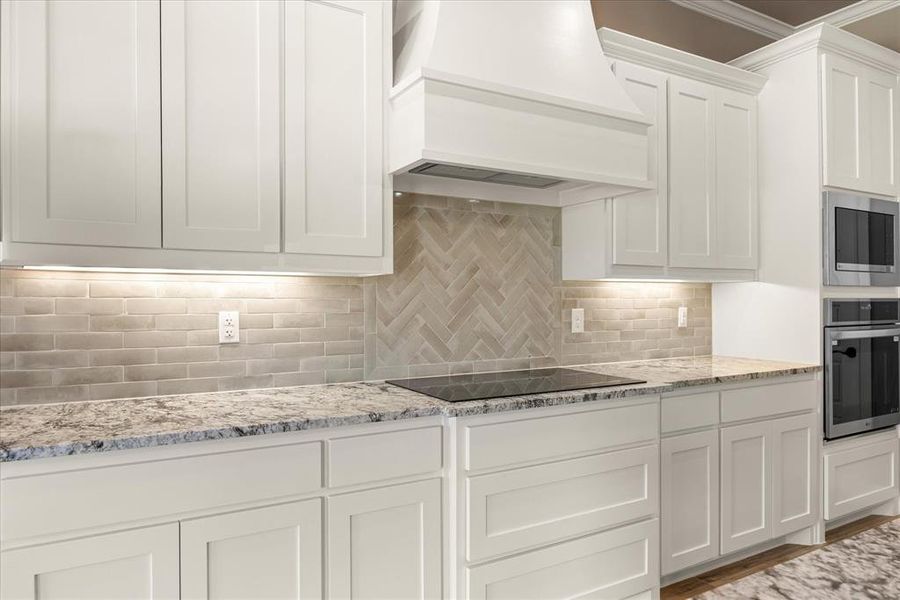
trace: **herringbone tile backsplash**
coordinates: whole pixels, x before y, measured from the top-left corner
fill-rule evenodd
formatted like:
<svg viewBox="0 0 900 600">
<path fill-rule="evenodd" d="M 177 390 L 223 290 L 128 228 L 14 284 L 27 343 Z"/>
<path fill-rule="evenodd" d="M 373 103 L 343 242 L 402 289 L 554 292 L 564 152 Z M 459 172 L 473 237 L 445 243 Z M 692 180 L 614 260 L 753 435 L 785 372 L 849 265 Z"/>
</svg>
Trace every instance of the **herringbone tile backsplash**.
<svg viewBox="0 0 900 600">
<path fill-rule="evenodd" d="M 0 404 L 54 402 L 295 385 L 555 365 L 709 354 L 711 350 L 711 302 L 708 284 L 642 284 L 559 281 L 559 209 L 405 194 L 395 205 L 395 274 L 373 278 L 277 277 L 79 273 L 3 270 L 0 274 Z M 221 310 L 240 310 L 241 343 L 233 345 L 217 345 L 216 313 Z M 573 307 L 585 307 L 586 332 L 570 335 L 569 313 Z M 689 328 L 676 328 L 676 310 L 682 304 L 689 306 Z"/>
</svg>

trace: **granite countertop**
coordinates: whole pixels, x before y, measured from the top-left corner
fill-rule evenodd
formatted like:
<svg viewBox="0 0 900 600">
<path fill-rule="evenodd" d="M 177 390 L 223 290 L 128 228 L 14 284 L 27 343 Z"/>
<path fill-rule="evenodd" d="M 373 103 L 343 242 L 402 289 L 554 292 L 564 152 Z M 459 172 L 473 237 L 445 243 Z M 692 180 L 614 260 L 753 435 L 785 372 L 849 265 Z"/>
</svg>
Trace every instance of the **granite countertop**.
<svg viewBox="0 0 900 600">
<path fill-rule="evenodd" d="M 576 368 L 648 381 L 642 384 L 451 403 L 381 382 L 368 382 L 97 401 L 7 407 L 0 409 L 0 462 L 155 446 L 272 433 L 288 432 L 437 415 L 455 417 L 663 393 L 682 387 L 741 381 L 818 371 L 818 366 L 713 356 L 585 365 Z"/>
</svg>

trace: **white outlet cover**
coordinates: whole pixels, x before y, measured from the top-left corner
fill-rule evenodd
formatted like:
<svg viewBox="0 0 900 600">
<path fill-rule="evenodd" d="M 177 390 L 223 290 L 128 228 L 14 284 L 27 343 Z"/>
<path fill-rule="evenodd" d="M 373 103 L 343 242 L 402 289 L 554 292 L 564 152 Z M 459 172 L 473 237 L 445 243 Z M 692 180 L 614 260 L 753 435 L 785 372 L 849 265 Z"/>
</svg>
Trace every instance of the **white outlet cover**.
<svg viewBox="0 0 900 600">
<path fill-rule="evenodd" d="M 584 333 L 584 324 L 585 316 L 583 308 L 573 308 L 571 318 L 572 316 L 571 333 Z"/>
<path fill-rule="evenodd" d="M 240 341 L 239 334 L 240 330 L 239 321 L 239 311 L 220 311 L 218 315 L 218 321 L 219 343 L 237 343 Z"/>
<path fill-rule="evenodd" d="M 678 310 L 678 328 L 686 328 L 688 325 L 688 307 L 684 306 L 680 306 Z"/>
</svg>

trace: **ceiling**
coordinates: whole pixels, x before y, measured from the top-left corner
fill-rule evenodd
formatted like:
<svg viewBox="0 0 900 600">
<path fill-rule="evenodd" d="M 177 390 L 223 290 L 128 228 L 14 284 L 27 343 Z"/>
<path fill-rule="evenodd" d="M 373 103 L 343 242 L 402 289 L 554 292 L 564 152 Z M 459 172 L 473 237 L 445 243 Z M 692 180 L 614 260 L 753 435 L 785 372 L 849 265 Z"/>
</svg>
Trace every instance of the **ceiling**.
<svg viewBox="0 0 900 600">
<path fill-rule="evenodd" d="M 733 0 L 706 0 L 702 2 L 687 2 L 676 0 L 591 0 L 595 23 L 599 27 L 607 27 L 715 60 L 725 62 L 772 43 L 777 37 L 717 18 L 707 9 L 721 3 L 725 8 L 747 13 L 748 8 L 762 15 L 761 20 L 781 31 L 790 32 L 793 28 L 860 2 L 849 0 Z M 844 29 L 884 46 L 900 52 L 900 6 L 845 25 Z"/>
<path fill-rule="evenodd" d="M 856 0 L 734 0 L 736 3 L 779 20 L 792 26 L 797 26 L 847 6 L 855 3 Z"/>
</svg>

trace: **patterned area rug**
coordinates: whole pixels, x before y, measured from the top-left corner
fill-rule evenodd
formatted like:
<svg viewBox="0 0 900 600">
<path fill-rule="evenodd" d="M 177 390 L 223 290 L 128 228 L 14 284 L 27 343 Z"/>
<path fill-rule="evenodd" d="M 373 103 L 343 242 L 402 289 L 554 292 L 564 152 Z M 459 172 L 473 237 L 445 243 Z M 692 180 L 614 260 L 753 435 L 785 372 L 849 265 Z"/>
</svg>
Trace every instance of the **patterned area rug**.
<svg viewBox="0 0 900 600">
<path fill-rule="evenodd" d="M 887 523 L 789 561 L 696 596 L 693 600 L 827 600 L 836 599 L 859 600 L 900 600 L 900 519 Z"/>
</svg>

